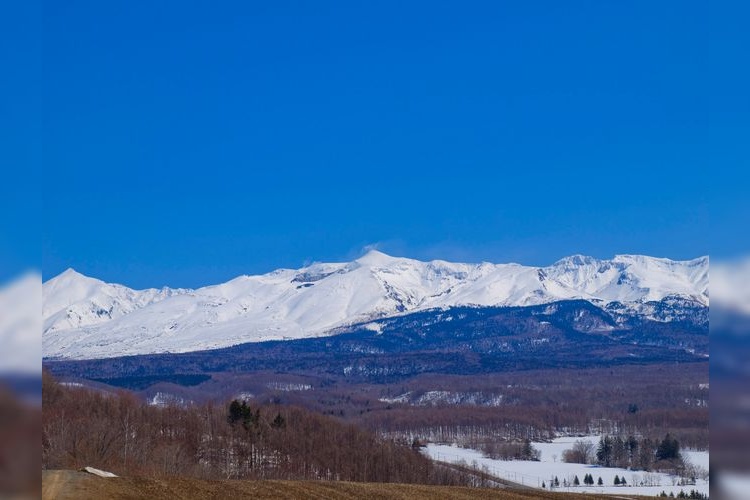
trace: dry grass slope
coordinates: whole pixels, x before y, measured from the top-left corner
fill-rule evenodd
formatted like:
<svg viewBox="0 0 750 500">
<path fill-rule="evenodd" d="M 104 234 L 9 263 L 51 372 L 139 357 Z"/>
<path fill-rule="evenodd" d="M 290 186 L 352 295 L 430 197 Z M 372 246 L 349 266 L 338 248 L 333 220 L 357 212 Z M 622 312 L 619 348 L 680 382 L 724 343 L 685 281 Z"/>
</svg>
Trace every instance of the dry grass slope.
<svg viewBox="0 0 750 500">
<path fill-rule="evenodd" d="M 523 500 L 533 498 L 568 500 L 580 499 L 593 500 L 598 497 L 591 495 L 556 494 L 530 491 L 512 491 L 492 489 L 400 484 L 302 481 L 214 481 L 185 478 L 176 478 L 165 480 L 141 478 L 119 478 L 105 479 L 81 472 L 62 470 L 54 470 L 42 472 L 43 500 L 131 499 L 196 499 L 200 500 L 233 498 L 274 499 L 356 500 L 361 499 L 404 500 L 440 500 L 444 499 L 473 500 Z"/>
</svg>

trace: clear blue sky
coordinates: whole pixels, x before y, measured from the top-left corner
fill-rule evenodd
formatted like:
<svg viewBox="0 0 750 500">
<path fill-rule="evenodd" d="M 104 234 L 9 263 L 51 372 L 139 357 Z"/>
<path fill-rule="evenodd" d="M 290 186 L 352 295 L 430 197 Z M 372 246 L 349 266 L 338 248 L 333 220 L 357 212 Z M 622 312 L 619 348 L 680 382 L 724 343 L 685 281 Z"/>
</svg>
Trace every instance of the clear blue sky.
<svg viewBox="0 0 750 500">
<path fill-rule="evenodd" d="M 196 286 L 308 262 L 350 259 L 372 244 L 389 253 L 417 258 L 547 264 L 573 252 L 603 257 L 630 252 L 685 259 L 709 253 L 709 68 L 707 2 L 434 2 L 182 2 L 50 2 L 44 7 L 41 100 L 42 153 L 31 162 L 42 164 L 43 273 L 46 279 L 71 266 L 84 273 L 133 286 Z M 725 125 L 739 134 L 733 118 Z"/>
</svg>

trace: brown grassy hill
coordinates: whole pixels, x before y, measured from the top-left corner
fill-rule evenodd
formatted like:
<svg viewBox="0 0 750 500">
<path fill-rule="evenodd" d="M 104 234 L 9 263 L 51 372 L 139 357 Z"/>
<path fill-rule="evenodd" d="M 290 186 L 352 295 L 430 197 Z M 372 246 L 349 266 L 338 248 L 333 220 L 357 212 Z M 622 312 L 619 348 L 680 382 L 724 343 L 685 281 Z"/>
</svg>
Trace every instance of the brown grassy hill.
<svg viewBox="0 0 750 500">
<path fill-rule="evenodd" d="M 234 480 L 218 481 L 183 478 L 161 479 L 135 478 L 100 478 L 86 473 L 67 470 L 42 471 L 43 500 L 57 499 L 61 500 L 114 499 L 224 499 L 228 498 L 349 500 L 367 499 L 398 500 L 439 500 L 444 499 L 473 500 L 523 500 L 533 498 L 541 498 L 567 500 L 579 499 L 594 500 L 598 496 L 530 491 L 513 491 L 494 489 L 401 484 L 306 481 L 252 481 Z"/>
</svg>

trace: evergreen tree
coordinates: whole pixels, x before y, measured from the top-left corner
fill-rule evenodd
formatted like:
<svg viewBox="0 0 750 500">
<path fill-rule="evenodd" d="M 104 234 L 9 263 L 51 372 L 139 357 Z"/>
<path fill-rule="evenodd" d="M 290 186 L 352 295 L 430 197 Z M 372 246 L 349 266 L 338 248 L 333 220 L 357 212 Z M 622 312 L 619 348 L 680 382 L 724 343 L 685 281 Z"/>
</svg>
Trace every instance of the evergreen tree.
<svg viewBox="0 0 750 500">
<path fill-rule="evenodd" d="M 574 478 L 573 484 L 576 486 L 578 486 L 580 485 L 580 481 L 577 475 Z"/>
<path fill-rule="evenodd" d="M 658 446 L 656 452 L 656 460 L 672 460 L 679 459 L 680 453 L 680 445 L 676 439 L 672 438 L 668 433 Z"/>
<path fill-rule="evenodd" d="M 559 488 L 560 484 L 559 480 L 557 476 L 555 476 L 554 481 L 554 486 Z"/>
<path fill-rule="evenodd" d="M 611 455 L 612 457 L 611 462 L 614 466 L 621 467 L 627 467 L 627 447 L 625 441 L 620 437 L 618 436 L 612 439 L 612 451 Z"/>
<path fill-rule="evenodd" d="M 241 421 L 245 429 L 248 430 L 259 423 L 260 419 L 260 413 L 258 408 L 254 413 L 245 401 L 241 402 L 234 400 L 230 403 L 227 418 L 229 423 L 233 425 Z"/>
<path fill-rule="evenodd" d="M 598 464 L 606 467 L 610 467 L 612 462 L 612 451 L 613 446 L 612 439 L 608 436 L 603 436 L 600 440 L 596 455 Z"/>
<path fill-rule="evenodd" d="M 638 457 L 638 440 L 632 435 L 627 438 L 628 460 L 628 466 L 633 466 L 636 461 Z"/>
<path fill-rule="evenodd" d="M 260 421 L 260 413 L 258 408 L 253 414 L 251 407 L 248 407 L 243 401 L 242 405 L 243 419 L 243 427 L 248 431 L 252 428 L 257 426 Z"/>
<path fill-rule="evenodd" d="M 522 453 L 522 460 L 534 460 L 537 455 L 529 439 L 526 439 L 523 444 Z"/>
<path fill-rule="evenodd" d="M 614 484 L 615 486 L 619 486 L 620 484 L 620 479 L 618 475 L 615 475 L 614 480 Z"/>
<path fill-rule="evenodd" d="M 230 404 L 227 419 L 230 424 L 233 424 L 241 420 L 243 415 L 242 410 L 242 406 L 239 401 L 233 400 Z"/>
<path fill-rule="evenodd" d="M 603 486 L 603 481 L 601 477 L 599 477 L 598 480 L 597 484 L 600 486 Z"/>
<path fill-rule="evenodd" d="M 272 422 L 272 427 L 277 429 L 285 427 L 285 420 L 281 414 L 277 412 L 277 415 Z"/>
</svg>

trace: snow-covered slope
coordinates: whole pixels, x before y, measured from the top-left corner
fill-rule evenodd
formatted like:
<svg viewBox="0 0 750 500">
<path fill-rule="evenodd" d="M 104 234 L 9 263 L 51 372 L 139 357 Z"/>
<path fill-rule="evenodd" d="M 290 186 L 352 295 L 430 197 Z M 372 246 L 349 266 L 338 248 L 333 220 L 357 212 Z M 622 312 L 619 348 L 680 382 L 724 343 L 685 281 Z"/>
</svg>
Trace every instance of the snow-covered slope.
<svg viewBox="0 0 750 500">
<path fill-rule="evenodd" d="M 584 299 L 599 304 L 617 303 L 636 312 L 648 302 L 676 296 L 708 306 L 708 257 L 683 261 L 624 255 L 605 261 L 583 256 L 570 256 L 544 268 L 507 264 L 466 264 L 437 261 L 428 262 L 392 257 L 375 250 L 350 263 L 315 264 L 298 270 L 281 269 L 261 276 L 242 276 L 225 283 L 193 290 L 155 289 L 136 291 L 120 285 L 107 284 L 69 270 L 44 284 L 44 323 L 43 348 L 45 357 L 92 358 L 162 352 L 184 352 L 273 339 L 296 339 L 330 334 L 338 327 L 408 312 L 461 305 L 490 306 L 527 306 L 569 299 Z"/>
<path fill-rule="evenodd" d="M 86 277 L 70 268 L 43 284 L 43 313 L 45 334 L 61 330 L 77 329 L 110 321 L 171 296 L 186 293 L 187 290 L 165 288 L 136 291 L 121 285 L 106 283 L 97 279 Z"/>
</svg>

